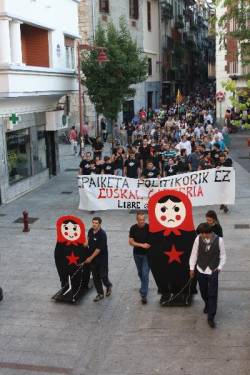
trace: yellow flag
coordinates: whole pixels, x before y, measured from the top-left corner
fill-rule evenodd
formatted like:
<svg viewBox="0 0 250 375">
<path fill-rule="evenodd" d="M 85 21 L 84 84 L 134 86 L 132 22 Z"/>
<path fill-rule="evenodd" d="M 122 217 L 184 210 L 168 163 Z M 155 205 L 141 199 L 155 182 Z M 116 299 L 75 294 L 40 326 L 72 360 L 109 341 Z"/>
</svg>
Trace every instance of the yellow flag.
<svg viewBox="0 0 250 375">
<path fill-rule="evenodd" d="M 178 88 L 176 99 L 176 103 L 178 104 L 182 103 L 184 98 L 183 97 L 181 94 L 180 90 Z"/>
</svg>

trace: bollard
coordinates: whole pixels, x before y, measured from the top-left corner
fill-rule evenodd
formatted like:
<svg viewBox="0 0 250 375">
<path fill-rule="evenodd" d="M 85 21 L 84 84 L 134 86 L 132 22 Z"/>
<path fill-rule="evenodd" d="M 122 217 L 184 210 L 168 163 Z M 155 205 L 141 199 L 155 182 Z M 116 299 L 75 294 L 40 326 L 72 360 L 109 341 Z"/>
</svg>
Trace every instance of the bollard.
<svg viewBox="0 0 250 375">
<path fill-rule="evenodd" d="M 29 224 L 29 220 L 28 213 L 27 211 L 23 211 L 23 223 L 24 225 L 23 232 L 28 232 L 30 231 Z"/>
</svg>

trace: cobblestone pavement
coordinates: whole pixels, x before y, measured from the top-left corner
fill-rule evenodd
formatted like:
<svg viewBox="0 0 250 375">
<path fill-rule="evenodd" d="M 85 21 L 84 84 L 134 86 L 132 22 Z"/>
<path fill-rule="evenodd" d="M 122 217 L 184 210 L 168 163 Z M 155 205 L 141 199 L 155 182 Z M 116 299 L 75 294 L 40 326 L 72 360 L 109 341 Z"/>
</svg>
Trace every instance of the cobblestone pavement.
<svg viewBox="0 0 250 375">
<path fill-rule="evenodd" d="M 236 205 L 232 207 L 229 214 L 218 214 L 224 230 L 228 259 L 226 266 L 220 277 L 219 306 L 217 317 L 218 326 L 216 330 L 210 329 L 202 312 L 203 304 L 199 296 L 195 297 L 193 305 L 188 308 L 161 308 L 158 303 L 159 297 L 151 277 L 148 306 L 141 306 L 138 291 L 139 285 L 131 249 L 127 243 L 128 231 L 135 219 L 133 214 L 111 211 L 101 213 L 108 235 L 110 254 L 110 277 L 114 285 L 113 295 L 98 304 L 93 303 L 94 291 L 91 291 L 79 305 L 68 305 L 51 302 L 51 296 L 59 289 L 59 282 L 54 263 L 53 255 L 55 244 L 55 221 L 60 215 L 67 214 L 79 215 L 90 226 L 91 214 L 78 210 L 78 196 L 76 178 L 76 171 L 65 171 L 77 168 L 79 161 L 77 157 L 73 157 L 69 146 L 61 146 L 62 173 L 38 189 L 5 206 L 0 206 L 0 234 L 1 248 L 0 283 L 4 290 L 5 298 L 0 304 L 0 375 L 66 374 L 79 375 L 216 375 L 249 375 L 250 361 L 250 264 L 249 229 L 234 229 L 235 224 L 250 224 L 250 192 L 249 188 L 250 174 L 236 162 L 237 194 Z M 30 233 L 23 233 L 21 224 L 13 223 L 21 214 L 25 208 L 29 211 L 30 216 L 38 219 L 31 227 Z M 199 207 L 194 210 L 196 225 L 203 220 L 207 207 Z"/>
</svg>

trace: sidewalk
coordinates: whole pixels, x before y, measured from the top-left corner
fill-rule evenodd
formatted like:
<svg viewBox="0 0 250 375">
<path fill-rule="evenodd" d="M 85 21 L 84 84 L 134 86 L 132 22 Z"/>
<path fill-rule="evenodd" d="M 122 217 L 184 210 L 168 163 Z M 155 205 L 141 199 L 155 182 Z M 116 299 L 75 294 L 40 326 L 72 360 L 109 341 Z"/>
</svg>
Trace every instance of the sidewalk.
<svg viewBox="0 0 250 375">
<path fill-rule="evenodd" d="M 202 311 L 203 307 L 200 296 L 196 296 L 191 308 L 161 308 L 158 303 L 159 298 L 155 284 L 151 278 L 149 301 L 148 305 L 142 307 L 138 294 L 139 285 L 131 249 L 128 245 L 128 230 L 135 220 L 135 216 L 123 211 L 101 212 L 104 230 L 107 230 L 110 255 L 110 278 L 114 286 L 113 295 L 98 304 L 92 302 L 95 292 L 90 292 L 80 305 L 56 304 L 49 299 L 59 288 L 59 282 L 54 262 L 54 252 L 56 236 L 55 223 L 57 218 L 66 213 L 80 216 L 89 228 L 92 215 L 86 212 L 78 210 L 78 193 L 76 176 L 80 158 L 72 156 L 70 146 L 61 146 L 62 173 L 38 189 L 5 206 L 0 207 L 0 239 L 1 243 L 0 284 L 4 288 L 5 299 L 0 304 L 0 375 L 70 374 L 75 375 L 219 375 L 249 375 L 250 361 L 250 331 L 249 327 L 250 309 L 250 275 L 249 229 L 233 229 L 236 224 L 250 224 L 250 192 L 249 188 L 250 174 L 236 162 L 236 203 L 227 215 L 219 213 L 219 218 L 224 231 L 227 253 L 227 264 L 221 275 L 219 295 L 219 305 L 217 317 L 218 326 L 217 330 L 211 330 Z M 31 232 L 22 233 L 22 224 L 12 223 L 21 216 L 24 209 L 28 209 L 30 217 L 39 218 L 31 227 Z M 194 208 L 196 225 L 203 220 L 207 207 Z M 208 207 L 217 211 L 218 207 Z"/>
</svg>

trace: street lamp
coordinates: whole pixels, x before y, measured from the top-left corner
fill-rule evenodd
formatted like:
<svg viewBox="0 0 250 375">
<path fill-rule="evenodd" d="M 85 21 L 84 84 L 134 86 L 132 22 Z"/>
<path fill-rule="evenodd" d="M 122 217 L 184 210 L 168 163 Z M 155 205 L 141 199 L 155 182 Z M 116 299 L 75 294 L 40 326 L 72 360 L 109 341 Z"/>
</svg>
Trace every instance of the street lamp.
<svg viewBox="0 0 250 375">
<path fill-rule="evenodd" d="M 80 155 L 83 156 L 84 145 L 83 128 L 83 101 L 84 99 L 82 95 L 81 74 L 81 53 L 79 53 L 83 50 L 93 51 L 94 50 L 99 51 L 98 58 L 97 56 L 97 61 L 101 64 L 108 62 L 109 60 L 106 54 L 106 48 L 104 47 L 93 46 L 85 44 L 82 44 L 78 43 L 77 45 L 78 59 L 78 82 L 79 86 L 78 90 L 79 98 L 79 110 L 80 132 Z"/>
</svg>

